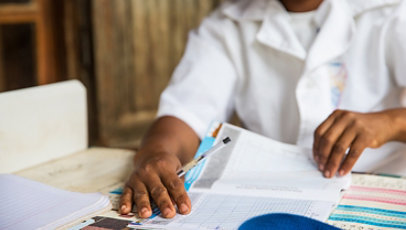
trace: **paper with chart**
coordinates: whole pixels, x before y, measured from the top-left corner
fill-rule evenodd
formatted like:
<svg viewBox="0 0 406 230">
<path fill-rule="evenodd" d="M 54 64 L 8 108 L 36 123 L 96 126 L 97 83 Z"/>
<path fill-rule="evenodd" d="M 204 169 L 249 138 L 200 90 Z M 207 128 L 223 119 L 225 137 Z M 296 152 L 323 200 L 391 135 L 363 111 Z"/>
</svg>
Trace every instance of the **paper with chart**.
<svg viewBox="0 0 406 230">
<path fill-rule="evenodd" d="M 192 170 L 187 174 L 186 183 L 191 185 L 189 192 L 192 202 L 192 213 L 185 216 L 178 215 L 173 219 L 165 219 L 158 216 L 137 227 L 163 227 L 167 229 L 236 229 L 241 223 L 250 218 L 262 214 L 280 212 L 298 214 L 325 221 L 339 199 L 341 189 L 350 186 L 350 177 L 325 179 L 317 169 L 313 161 L 309 150 L 278 142 L 262 136 L 228 124 L 223 124 L 221 129 L 216 139 L 220 140 L 228 135 L 232 141 L 228 146 L 212 156 L 201 165 Z M 210 137 L 202 142 L 210 141 Z"/>
</svg>

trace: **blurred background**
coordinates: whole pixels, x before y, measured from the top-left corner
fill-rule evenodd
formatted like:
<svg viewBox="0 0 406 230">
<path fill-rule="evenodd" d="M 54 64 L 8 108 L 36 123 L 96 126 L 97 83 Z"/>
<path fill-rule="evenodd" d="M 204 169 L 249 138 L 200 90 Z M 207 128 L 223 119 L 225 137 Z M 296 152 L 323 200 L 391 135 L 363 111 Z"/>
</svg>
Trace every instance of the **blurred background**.
<svg viewBox="0 0 406 230">
<path fill-rule="evenodd" d="M 88 91 L 89 137 L 91 145 L 114 147 L 135 148 L 139 145 L 140 139 L 155 116 L 160 93 L 164 88 L 183 53 L 187 38 L 188 31 L 196 27 L 207 14 L 208 14 L 224 0 L 0 0 L 0 92 L 72 79 L 78 79 L 86 86 Z"/>
</svg>

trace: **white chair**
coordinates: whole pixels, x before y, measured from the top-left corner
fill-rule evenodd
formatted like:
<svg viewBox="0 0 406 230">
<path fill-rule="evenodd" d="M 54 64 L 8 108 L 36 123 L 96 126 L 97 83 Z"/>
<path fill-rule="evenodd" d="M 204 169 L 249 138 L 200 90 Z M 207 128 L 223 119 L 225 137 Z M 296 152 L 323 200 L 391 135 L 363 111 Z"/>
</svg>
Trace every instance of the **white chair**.
<svg viewBox="0 0 406 230">
<path fill-rule="evenodd" d="M 18 90 L 0 93 L 0 173 L 12 173 L 45 162 L 80 151 L 87 149 L 88 145 L 87 116 L 86 89 L 79 81 L 73 80 L 64 82 Z"/>
</svg>

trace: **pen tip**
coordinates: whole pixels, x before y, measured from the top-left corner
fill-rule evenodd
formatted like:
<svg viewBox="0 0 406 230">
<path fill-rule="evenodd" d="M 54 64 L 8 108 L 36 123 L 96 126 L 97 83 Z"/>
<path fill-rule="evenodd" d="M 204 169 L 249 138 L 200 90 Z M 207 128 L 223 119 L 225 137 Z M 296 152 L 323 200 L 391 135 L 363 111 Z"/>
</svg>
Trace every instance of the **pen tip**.
<svg viewBox="0 0 406 230">
<path fill-rule="evenodd" d="M 223 143 L 226 144 L 232 140 L 228 137 L 227 137 L 223 139 Z"/>
</svg>

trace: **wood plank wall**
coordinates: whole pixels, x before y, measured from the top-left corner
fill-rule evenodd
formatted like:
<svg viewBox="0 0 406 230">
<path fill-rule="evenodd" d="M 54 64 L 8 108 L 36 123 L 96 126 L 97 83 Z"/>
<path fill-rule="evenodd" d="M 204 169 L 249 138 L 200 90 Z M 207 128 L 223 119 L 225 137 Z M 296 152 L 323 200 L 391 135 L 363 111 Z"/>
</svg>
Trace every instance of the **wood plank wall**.
<svg viewBox="0 0 406 230">
<path fill-rule="evenodd" d="M 98 124 L 97 120 L 98 116 L 96 104 L 97 100 L 96 96 L 94 71 L 93 64 L 92 28 L 91 7 L 91 0 L 63 0 L 63 21 L 64 35 L 66 75 L 68 79 L 78 79 L 87 87 L 88 111 L 88 115 L 89 141 L 91 145 L 98 145 Z"/>
<path fill-rule="evenodd" d="M 4 82 L 5 78 L 4 74 L 3 59 L 3 48 L 2 35 L 2 31 L 0 28 L 0 92 L 5 91 L 5 84 Z"/>
<path fill-rule="evenodd" d="M 111 146 L 136 146 L 140 137 L 154 118 L 160 94 L 166 85 L 175 67 L 182 56 L 187 39 L 188 31 L 196 27 L 207 14 L 224 0 L 122 0 L 118 1 L 104 0 L 92 0 L 92 11 L 95 73 L 96 79 L 99 137 L 104 145 Z"/>
</svg>

